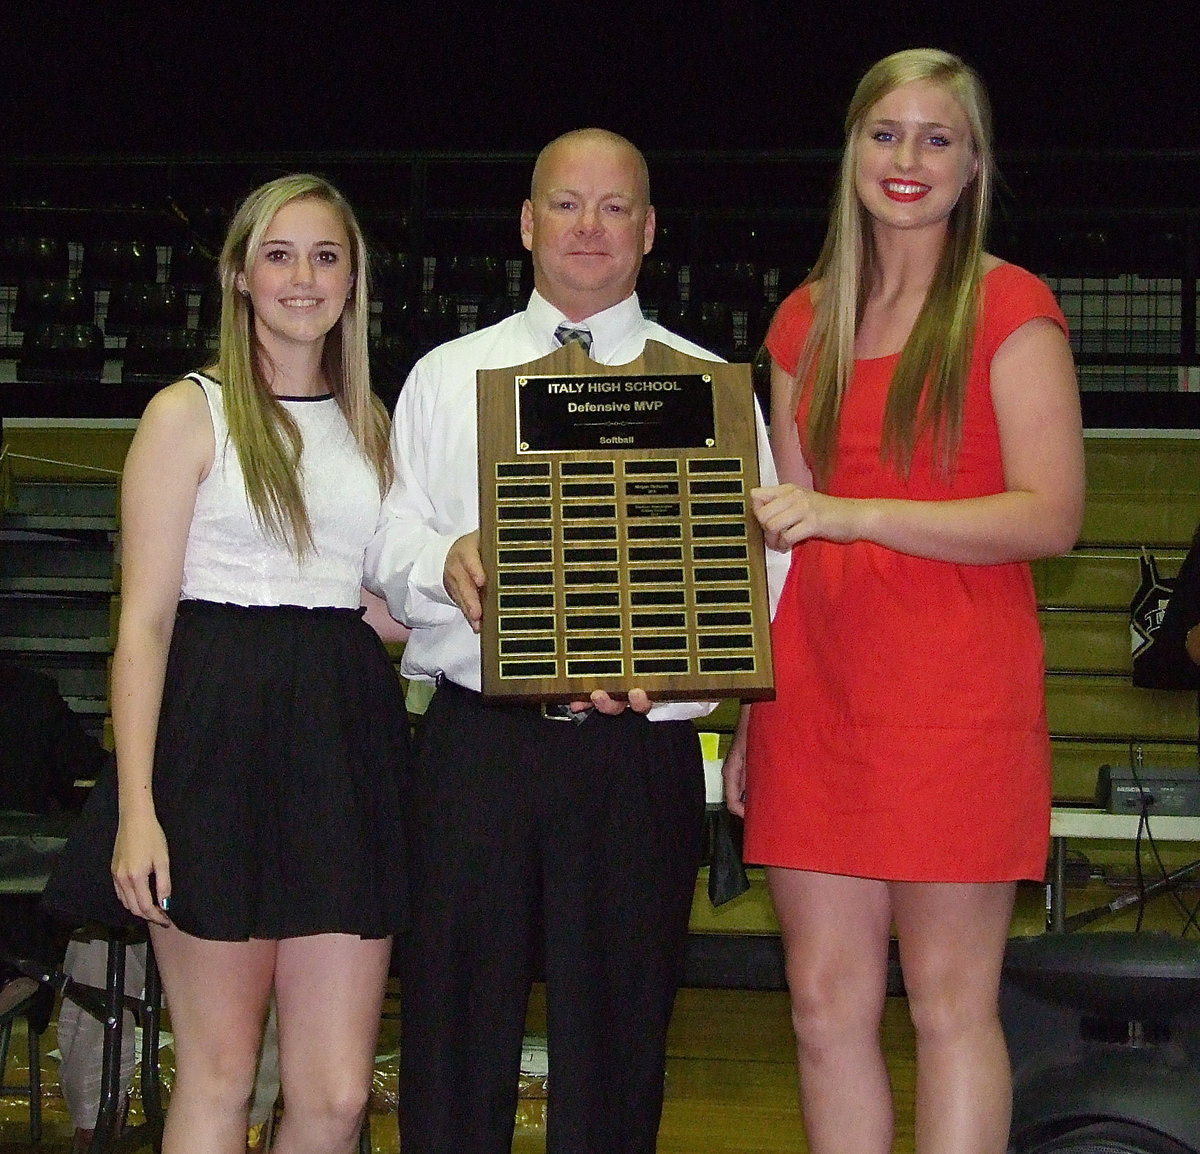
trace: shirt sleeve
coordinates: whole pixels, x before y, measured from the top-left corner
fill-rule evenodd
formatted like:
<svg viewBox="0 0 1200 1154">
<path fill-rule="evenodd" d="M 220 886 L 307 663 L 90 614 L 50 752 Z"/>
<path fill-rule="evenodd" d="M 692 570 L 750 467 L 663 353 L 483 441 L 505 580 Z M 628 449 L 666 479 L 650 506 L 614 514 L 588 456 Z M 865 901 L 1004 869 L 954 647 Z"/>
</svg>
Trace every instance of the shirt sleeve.
<svg viewBox="0 0 1200 1154">
<path fill-rule="evenodd" d="M 1059 327 L 1065 335 L 1069 335 L 1066 319 L 1052 291 L 1041 279 L 1024 269 L 1009 263 L 996 268 L 984 279 L 982 308 L 984 353 L 989 364 L 1002 343 L 1019 328 L 1030 320 L 1041 318 L 1049 319 Z"/>
<path fill-rule="evenodd" d="M 438 626 L 453 621 L 460 612 L 444 589 L 443 576 L 446 556 L 459 532 L 439 532 L 437 515 L 427 487 L 430 448 L 437 445 L 434 408 L 428 395 L 434 391 L 419 363 L 410 375 L 398 399 L 391 430 L 391 449 L 395 473 L 393 482 L 383 502 L 376 530 L 366 552 L 363 584 L 371 591 L 386 598 L 391 615 L 413 628 Z"/>
<path fill-rule="evenodd" d="M 812 323 L 812 306 L 808 287 L 802 285 L 783 300 L 776 311 L 765 340 L 766 346 L 772 357 L 786 372 L 794 375 L 797 369 L 804 340 Z"/>
</svg>

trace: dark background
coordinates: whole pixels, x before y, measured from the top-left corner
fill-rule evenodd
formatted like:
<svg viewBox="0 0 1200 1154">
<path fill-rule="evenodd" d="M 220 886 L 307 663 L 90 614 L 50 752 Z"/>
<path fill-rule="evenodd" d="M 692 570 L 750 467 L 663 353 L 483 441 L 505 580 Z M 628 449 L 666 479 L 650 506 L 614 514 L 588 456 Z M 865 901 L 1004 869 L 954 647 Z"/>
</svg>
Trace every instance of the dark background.
<svg viewBox="0 0 1200 1154">
<path fill-rule="evenodd" d="M 478 5 L 447 1 L 435 4 L 9 4 L 0 36 L 0 80 L 5 94 L 0 136 L 8 156 L 83 154 L 176 155 L 429 149 L 534 151 L 559 131 L 593 122 L 625 132 L 646 150 L 835 148 L 853 83 L 873 60 L 898 48 L 929 44 L 959 52 L 980 69 L 993 96 L 999 148 L 1196 149 L 1200 30 L 1196 0 L 1164 5 L 1097 0 L 1074 2 L 850 5 L 724 0 L 693 4 L 646 0 L 640 5 L 555 2 Z M 1137 170 L 1115 171 L 1113 183 L 1138 180 Z"/>
</svg>

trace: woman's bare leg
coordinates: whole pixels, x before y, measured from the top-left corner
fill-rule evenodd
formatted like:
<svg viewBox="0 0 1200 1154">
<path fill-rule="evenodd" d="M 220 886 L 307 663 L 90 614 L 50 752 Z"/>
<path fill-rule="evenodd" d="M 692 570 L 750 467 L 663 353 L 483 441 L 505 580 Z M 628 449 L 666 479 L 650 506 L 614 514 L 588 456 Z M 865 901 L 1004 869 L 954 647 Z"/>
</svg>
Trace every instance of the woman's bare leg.
<svg viewBox="0 0 1200 1154">
<path fill-rule="evenodd" d="M 886 987 L 890 917 L 886 882 L 778 868 L 767 870 L 769 887 L 782 931 L 800 1074 L 801 1103 L 810 1154 L 890 1154 L 893 1130 L 891 1086 L 879 1038 Z"/>
<path fill-rule="evenodd" d="M 194 938 L 175 927 L 151 926 L 151 937 L 168 1004 L 175 1043 L 175 1076 L 163 1137 L 163 1154 L 245 1154 L 248 1108 L 275 963 L 276 943 L 271 941 L 225 942 Z"/>
<path fill-rule="evenodd" d="M 284 1113 L 273 1147 L 277 1154 L 351 1154 L 355 1149 L 371 1086 L 382 1001 L 391 953 L 391 939 L 366 939 L 344 934 L 323 934 L 280 941 L 275 979 Z"/>
<path fill-rule="evenodd" d="M 1011 1118 L 1011 1068 L 998 1010 L 999 983 L 1016 890 L 1013 883 L 891 883 L 892 902 L 908 999 L 917 1041 L 916 1148 L 919 1154 L 1002 1154 L 1006 1150 Z"/>
</svg>

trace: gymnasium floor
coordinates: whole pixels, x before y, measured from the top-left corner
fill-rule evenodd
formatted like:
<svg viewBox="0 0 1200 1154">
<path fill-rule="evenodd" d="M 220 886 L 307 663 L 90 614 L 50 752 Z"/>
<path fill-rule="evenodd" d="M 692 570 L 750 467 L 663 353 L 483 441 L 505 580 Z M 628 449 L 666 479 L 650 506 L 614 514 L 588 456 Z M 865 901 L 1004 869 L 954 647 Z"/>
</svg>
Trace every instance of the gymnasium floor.
<svg viewBox="0 0 1200 1154">
<path fill-rule="evenodd" d="M 793 1048 L 785 994 L 772 992 L 685 990 L 680 993 L 672 1025 L 666 1103 L 659 1145 L 662 1154 L 770 1154 L 803 1150 L 796 1097 Z M 44 1062 L 43 1139 L 39 1147 L 28 1143 L 27 1104 L 11 1097 L 0 1102 L 0 1153 L 66 1154 L 70 1143 L 70 1128 L 58 1087 L 55 1062 Z M 399 1150 L 394 1104 L 396 1088 L 396 1023 L 386 1019 L 380 1042 L 372 1116 L 373 1150 L 380 1154 Z M 513 1151 L 528 1154 L 545 1150 L 545 1099 L 530 1097 L 521 1099 Z M 901 1086 L 911 1085 L 911 1045 L 903 999 L 888 1000 L 888 1036 Z M 9 1062 L 8 1081 L 25 1078 L 24 1042 L 14 1037 L 15 1056 Z M 545 1027 L 540 987 L 531 1000 L 529 1027 L 537 1033 Z M 53 1023 L 44 1038 L 44 1050 L 54 1049 Z M 911 1149 L 911 1120 L 905 1119 L 908 1137 L 900 1149 Z M 171 1052 L 163 1054 L 166 1073 Z"/>
<path fill-rule="evenodd" d="M 665 1107 L 658 1148 L 661 1154 L 798 1154 L 806 1149 L 800 1131 L 793 1044 L 785 993 L 770 991 L 684 989 L 679 993 L 670 1033 Z M 29 1144 L 27 1103 L 11 1096 L 0 1099 L 0 1154 L 67 1154 L 71 1135 L 52 1057 L 43 1059 L 43 1139 L 39 1145 Z M 897 1099 L 896 1154 L 911 1154 L 913 1147 L 912 1097 L 914 1076 L 913 1037 L 904 998 L 887 998 L 882 1035 Z M 373 1151 L 392 1154 L 399 1149 L 395 1116 L 397 1029 L 393 988 L 385 1009 L 371 1114 Z M 520 1100 L 512 1154 L 541 1154 L 545 1148 L 545 1099 L 532 1096 Z M 1039 933 L 1042 923 L 1042 887 L 1021 887 L 1013 933 Z M 1172 902 L 1160 896 L 1149 905 L 1144 928 L 1180 932 L 1180 914 Z M 1069 892 L 1069 909 L 1087 909 L 1109 899 L 1111 891 L 1096 882 Z M 6 1074 L 8 1084 L 26 1080 L 25 1041 L 18 1025 Z M 528 1019 L 530 1033 L 545 1034 L 543 990 L 535 986 Z M 1093 929 L 1133 929 L 1135 914 L 1130 911 L 1095 923 Z M 43 1038 L 43 1055 L 55 1048 L 53 1023 Z M 169 1086 L 170 1049 L 163 1051 L 164 1082 Z M 140 1114 L 135 1098 L 134 1118 Z"/>
</svg>

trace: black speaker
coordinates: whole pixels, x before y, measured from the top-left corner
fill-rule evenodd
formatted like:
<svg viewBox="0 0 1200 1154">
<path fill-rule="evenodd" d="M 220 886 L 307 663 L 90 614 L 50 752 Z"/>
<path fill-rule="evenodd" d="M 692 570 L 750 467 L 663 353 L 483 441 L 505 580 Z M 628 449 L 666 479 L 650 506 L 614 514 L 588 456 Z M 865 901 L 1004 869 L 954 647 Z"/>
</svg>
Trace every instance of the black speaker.
<svg viewBox="0 0 1200 1154">
<path fill-rule="evenodd" d="M 1001 1012 L 1014 1071 L 1014 1102 L 1010 1152 L 1020 1154 L 1200 1154 L 1200 944 L 1160 934 L 1096 932 L 1012 939 L 1007 946 L 1001 994 Z"/>
</svg>

